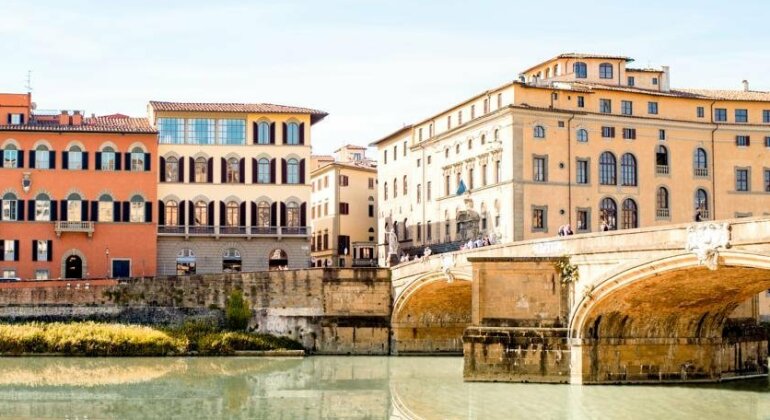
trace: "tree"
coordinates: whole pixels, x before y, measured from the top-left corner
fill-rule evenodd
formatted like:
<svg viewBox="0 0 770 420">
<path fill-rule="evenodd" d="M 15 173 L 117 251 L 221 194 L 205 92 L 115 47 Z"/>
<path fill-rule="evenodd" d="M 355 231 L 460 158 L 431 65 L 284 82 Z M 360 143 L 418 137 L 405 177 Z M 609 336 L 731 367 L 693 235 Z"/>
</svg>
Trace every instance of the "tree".
<svg viewBox="0 0 770 420">
<path fill-rule="evenodd" d="M 241 290 L 234 290 L 229 297 L 226 304 L 225 317 L 226 327 L 231 330 L 235 331 L 240 330 L 245 330 L 247 327 L 252 314 L 252 312 L 248 304 L 243 298 L 243 294 Z"/>
</svg>

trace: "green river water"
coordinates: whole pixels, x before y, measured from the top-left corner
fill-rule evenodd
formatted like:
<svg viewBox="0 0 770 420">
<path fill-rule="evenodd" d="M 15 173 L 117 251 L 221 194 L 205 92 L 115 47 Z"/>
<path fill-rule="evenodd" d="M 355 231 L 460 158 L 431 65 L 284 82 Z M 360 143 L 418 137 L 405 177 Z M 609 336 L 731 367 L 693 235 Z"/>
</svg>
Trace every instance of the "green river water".
<svg viewBox="0 0 770 420">
<path fill-rule="evenodd" d="M 409 357 L 309 357 L 304 359 L 276 358 L 132 358 L 110 359 L 62 358 L 0 358 L 0 419 L 232 419 L 248 418 L 259 419 L 342 418 L 509 419 L 770 419 L 770 386 L 767 379 L 702 386 L 585 386 L 487 383 L 463 383 L 461 358 Z"/>
</svg>

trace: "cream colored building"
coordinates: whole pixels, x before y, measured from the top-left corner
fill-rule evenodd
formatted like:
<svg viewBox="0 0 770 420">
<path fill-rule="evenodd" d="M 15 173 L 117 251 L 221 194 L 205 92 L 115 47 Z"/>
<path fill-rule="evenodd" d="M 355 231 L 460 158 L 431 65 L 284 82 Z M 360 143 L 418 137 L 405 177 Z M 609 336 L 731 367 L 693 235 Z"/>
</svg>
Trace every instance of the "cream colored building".
<svg viewBox="0 0 770 420">
<path fill-rule="evenodd" d="M 312 189 L 310 210 L 312 231 L 311 247 L 314 267 L 366 267 L 377 266 L 376 254 L 377 222 L 376 182 L 377 174 L 376 163 L 365 156 L 366 148 L 358 146 L 346 145 L 335 152 L 335 160 L 319 167 L 311 172 L 311 183 Z M 324 161 L 324 157 L 319 157 L 315 160 Z"/>
<path fill-rule="evenodd" d="M 428 244 L 434 253 L 457 248 L 469 239 L 492 236 L 493 241 L 504 242 L 555 235 L 567 223 L 575 233 L 686 222 L 697 219 L 728 218 L 768 214 L 770 206 L 770 93 L 751 90 L 747 81 L 738 90 L 671 89 L 670 68 L 650 69 L 630 68 L 631 57 L 567 53 L 526 69 L 517 81 L 498 86 L 375 141 L 378 152 L 379 236 L 381 264 L 386 258 L 384 232 L 396 228 L 402 252 L 418 256 Z"/>
<path fill-rule="evenodd" d="M 184 103 L 151 101 L 148 108 L 151 123 L 159 131 L 158 236 L 158 275 L 252 271 L 286 268 L 307 268 L 310 263 L 308 205 L 310 199 L 309 170 L 311 143 L 311 126 L 324 118 L 326 113 L 311 109 L 265 104 L 203 103 Z"/>
</svg>

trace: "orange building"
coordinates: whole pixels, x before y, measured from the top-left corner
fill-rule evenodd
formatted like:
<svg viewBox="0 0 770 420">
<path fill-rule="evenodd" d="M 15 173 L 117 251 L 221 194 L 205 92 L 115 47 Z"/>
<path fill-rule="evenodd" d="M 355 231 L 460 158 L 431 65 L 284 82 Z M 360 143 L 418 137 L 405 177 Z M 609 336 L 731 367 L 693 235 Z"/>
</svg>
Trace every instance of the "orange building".
<svg viewBox="0 0 770 420">
<path fill-rule="evenodd" d="M 152 163 L 157 154 L 157 133 L 144 118 L 131 118 L 119 114 L 102 117 L 85 117 L 81 111 L 44 112 L 35 110 L 29 94 L 0 94 L 0 129 L 0 149 L 2 153 L 0 172 L 0 196 L 2 207 L 0 218 L 0 276 L 33 279 L 125 277 L 156 274 L 156 228 L 153 207 L 156 202 L 156 168 Z"/>
</svg>

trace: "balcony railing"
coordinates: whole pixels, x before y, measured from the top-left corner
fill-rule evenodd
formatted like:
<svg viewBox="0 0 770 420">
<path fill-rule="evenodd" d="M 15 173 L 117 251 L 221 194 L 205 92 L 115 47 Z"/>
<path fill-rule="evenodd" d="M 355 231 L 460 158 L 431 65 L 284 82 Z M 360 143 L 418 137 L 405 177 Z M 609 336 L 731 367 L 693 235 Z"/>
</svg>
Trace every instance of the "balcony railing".
<svg viewBox="0 0 770 420">
<path fill-rule="evenodd" d="M 357 259 L 353 259 L 352 266 L 355 267 L 376 267 L 378 266 L 377 261 L 376 259 L 356 258 Z"/>
<path fill-rule="evenodd" d="M 702 220 L 710 220 L 710 212 L 711 211 L 702 209 L 700 211 L 699 209 L 701 221 Z"/>
<path fill-rule="evenodd" d="M 307 236 L 309 231 L 309 227 L 302 226 L 298 227 L 264 226 L 260 227 L 244 226 L 194 226 L 172 225 L 158 225 L 158 232 L 159 236 L 206 236 L 247 237 L 272 236 Z"/>
<path fill-rule="evenodd" d="M 663 175 L 668 175 L 670 170 L 668 165 L 656 165 L 656 174 Z"/>
<path fill-rule="evenodd" d="M 670 209 L 666 208 L 659 208 L 656 210 L 656 214 L 657 218 L 669 218 L 670 216 Z"/>
<path fill-rule="evenodd" d="M 694 175 L 697 177 L 708 177 L 709 175 L 709 173 L 708 168 L 694 168 Z"/>
<path fill-rule="evenodd" d="M 56 221 L 55 224 L 55 232 L 58 238 L 63 233 L 67 232 L 76 233 L 87 233 L 89 237 L 93 236 L 95 223 L 90 221 Z"/>
</svg>

